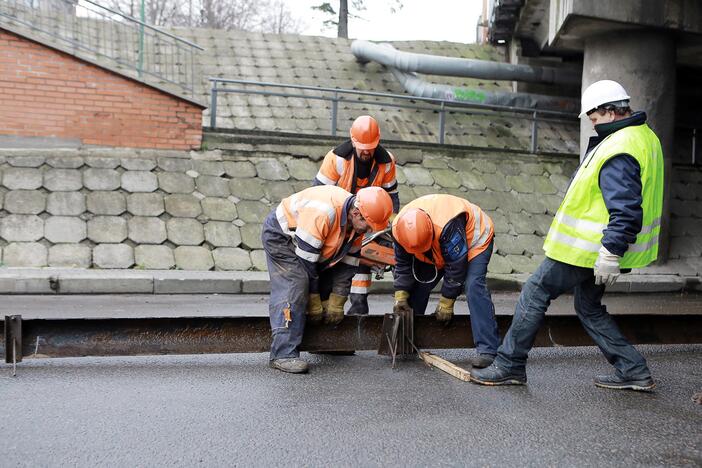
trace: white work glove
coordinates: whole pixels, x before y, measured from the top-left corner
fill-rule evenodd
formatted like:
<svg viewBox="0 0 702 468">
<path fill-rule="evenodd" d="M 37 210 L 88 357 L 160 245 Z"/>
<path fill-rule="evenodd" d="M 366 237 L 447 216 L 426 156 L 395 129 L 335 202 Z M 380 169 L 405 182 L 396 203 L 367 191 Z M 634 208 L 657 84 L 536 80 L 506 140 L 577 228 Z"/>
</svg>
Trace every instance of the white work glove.
<svg viewBox="0 0 702 468">
<path fill-rule="evenodd" d="M 620 275 L 620 257 L 610 252 L 603 246 L 599 250 L 599 254 L 594 266 L 595 284 L 598 285 L 602 284 L 605 285 L 610 286 L 614 284 Z"/>
</svg>

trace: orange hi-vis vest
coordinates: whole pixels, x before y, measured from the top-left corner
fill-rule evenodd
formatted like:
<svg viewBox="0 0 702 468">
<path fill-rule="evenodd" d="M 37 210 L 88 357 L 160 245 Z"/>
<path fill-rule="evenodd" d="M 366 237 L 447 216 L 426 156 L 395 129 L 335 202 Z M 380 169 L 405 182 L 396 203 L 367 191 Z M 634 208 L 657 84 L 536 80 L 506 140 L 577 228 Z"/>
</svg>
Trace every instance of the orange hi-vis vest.
<svg viewBox="0 0 702 468">
<path fill-rule="evenodd" d="M 310 262 L 323 263 L 339 261 L 353 265 L 358 265 L 360 259 L 352 257 L 344 256 L 337 258 L 340 252 L 353 253 L 360 251 L 362 237 L 352 232 L 348 237 L 345 230 L 347 226 L 340 226 L 345 203 L 352 195 L 341 187 L 323 185 L 308 188 L 283 199 L 276 209 L 276 217 L 284 233 L 290 236 L 296 244 L 295 254 Z M 315 253 L 302 249 L 297 244 L 296 239 L 300 239 L 318 251 Z M 352 246 L 347 249 L 343 249 L 348 242 L 353 242 Z"/>
<path fill-rule="evenodd" d="M 373 186 L 379 186 L 391 192 L 396 192 L 396 169 L 394 156 L 380 145 L 376 148 L 373 158 L 369 177 L 364 179 L 358 179 L 356 175 L 353 146 L 350 140 L 328 152 L 316 176 L 319 181 L 326 185 L 335 185 L 355 194 L 361 188 Z"/>
<path fill-rule="evenodd" d="M 433 264 L 440 269 L 444 267 L 445 263 L 439 242 L 443 228 L 454 218 L 462 213 L 466 214 L 466 242 L 468 247 L 467 262 L 487 249 L 494 235 L 494 225 L 489 216 L 476 205 L 456 196 L 445 194 L 433 194 L 420 197 L 407 204 L 400 212 L 395 220 L 400 219 L 405 211 L 412 208 L 418 208 L 427 213 L 433 224 L 432 259 L 422 254 L 414 255 L 423 262 Z"/>
</svg>

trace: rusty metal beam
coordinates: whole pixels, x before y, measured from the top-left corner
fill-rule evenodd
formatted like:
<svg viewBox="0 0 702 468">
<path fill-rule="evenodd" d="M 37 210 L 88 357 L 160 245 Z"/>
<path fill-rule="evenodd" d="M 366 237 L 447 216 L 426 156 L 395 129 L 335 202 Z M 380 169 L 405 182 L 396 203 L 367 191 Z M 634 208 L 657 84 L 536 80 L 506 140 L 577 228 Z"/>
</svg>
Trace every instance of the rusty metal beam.
<svg viewBox="0 0 702 468">
<path fill-rule="evenodd" d="M 24 357 L 60 357 L 218 353 L 263 352 L 269 351 L 270 341 L 269 319 L 265 317 L 186 317 L 182 318 L 112 319 L 39 319 L 21 320 L 21 328 L 16 321 L 5 321 L 5 326 L 21 332 L 21 350 L 16 357 L 18 362 Z M 623 315 L 614 317 L 626 336 L 635 344 L 677 344 L 702 343 L 702 315 Z M 301 349 L 308 351 L 361 350 L 377 350 L 381 339 L 382 316 L 351 316 L 335 327 L 321 325 L 307 327 Z M 427 315 L 415 318 L 415 344 L 422 349 L 468 348 L 473 346 L 468 316 L 456 316 L 449 326 L 443 326 Z M 547 316 L 536 340 L 536 346 L 576 346 L 593 344 L 575 316 Z M 511 316 L 497 316 L 498 324 L 502 335 L 511 323 Z M 4 339 L 0 344 L 0 352 L 6 356 L 12 349 Z"/>
</svg>

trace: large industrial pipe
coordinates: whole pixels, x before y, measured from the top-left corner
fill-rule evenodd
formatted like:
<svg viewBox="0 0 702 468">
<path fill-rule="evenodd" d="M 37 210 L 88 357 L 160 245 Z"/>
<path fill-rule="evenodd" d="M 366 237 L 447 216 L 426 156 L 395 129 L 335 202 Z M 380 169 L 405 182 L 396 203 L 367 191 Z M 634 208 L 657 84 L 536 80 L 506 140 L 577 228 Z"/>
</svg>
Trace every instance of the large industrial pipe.
<svg viewBox="0 0 702 468">
<path fill-rule="evenodd" d="M 483 60 L 469 59 L 421 54 L 399 51 L 389 43 L 378 44 L 360 40 L 354 40 L 351 46 L 352 52 L 358 60 L 363 62 L 374 61 L 395 69 L 405 72 L 413 72 L 445 76 L 457 76 L 491 80 L 501 80 L 563 85 L 580 87 L 581 81 L 581 73 L 573 70 L 550 67 L 511 64 Z"/>
<path fill-rule="evenodd" d="M 526 93 L 494 92 L 454 86 L 430 83 L 418 78 L 414 73 L 406 73 L 390 67 L 391 74 L 402 84 L 406 92 L 415 96 L 440 99 L 449 101 L 474 103 L 534 109 L 547 109 L 577 114 L 579 103 L 577 99 Z"/>
</svg>

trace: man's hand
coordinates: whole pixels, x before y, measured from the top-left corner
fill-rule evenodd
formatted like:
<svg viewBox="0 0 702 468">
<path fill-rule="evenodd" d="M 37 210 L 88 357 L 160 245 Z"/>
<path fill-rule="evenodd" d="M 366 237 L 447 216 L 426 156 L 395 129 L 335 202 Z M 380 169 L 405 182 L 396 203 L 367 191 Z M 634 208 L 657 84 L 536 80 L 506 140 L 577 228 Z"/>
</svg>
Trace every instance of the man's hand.
<svg viewBox="0 0 702 468">
<path fill-rule="evenodd" d="M 409 297 L 409 292 L 399 290 L 395 292 L 395 303 L 393 309 L 393 313 L 398 314 L 406 313 L 407 312 L 411 313 L 411 308 L 408 303 Z"/>
<path fill-rule="evenodd" d="M 324 313 L 324 323 L 326 324 L 335 325 L 341 322 L 344 317 L 344 306 L 347 300 L 347 296 L 343 296 L 333 293 L 331 293 L 327 302 L 326 300 L 326 305 Z"/>
<path fill-rule="evenodd" d="M 441 296 L 437 305 L 435 312 L 436 320 L 440 322 L 449 322 L 452 318 L 454 313 L 454 309 L 455 299 L 451 299 Z"/>
<path fill-rule="evenodd" d="M 323 311 L 321 298 L 320 294 L 309 294 L 306 312 L 307 320 L 312 323 L 317 323 L 321 322 L 323 315 Z"/>
<path fill-rule="evenodd" d="M 599 250 L 599 254 L 594 266 L 595 284 L 600 286 L 600 284 L 610 286 L 614 284 L 620 275 L 620 257 L 610 252 L 603 246 Z"/>
</svg>

